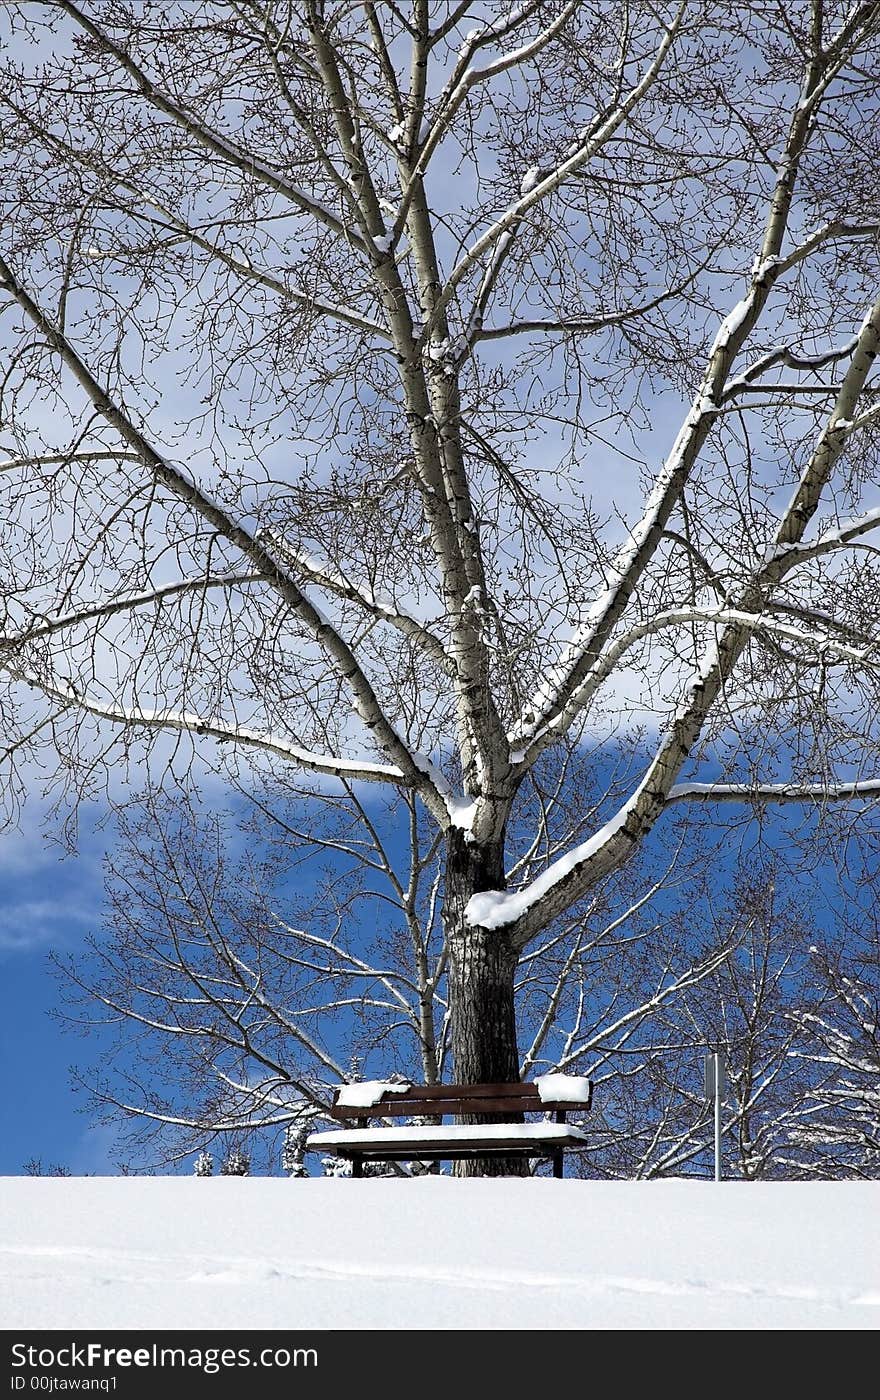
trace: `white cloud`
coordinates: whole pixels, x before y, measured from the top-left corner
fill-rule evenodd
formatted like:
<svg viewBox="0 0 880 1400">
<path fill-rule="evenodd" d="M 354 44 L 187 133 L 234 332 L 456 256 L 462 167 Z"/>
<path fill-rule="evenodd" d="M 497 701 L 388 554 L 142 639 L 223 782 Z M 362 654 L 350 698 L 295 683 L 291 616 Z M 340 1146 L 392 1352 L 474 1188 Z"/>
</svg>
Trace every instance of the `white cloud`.
<svg viewBox="0 0 880 1400">
<path fill-rule="evenodd" d="M 71 936 L 78 937 L 96 924 L 100 915 L 97 899 L 90 899 L 88 891 L 83 902 L 78 891 L 72 899 L 74 891 L 68 890 L 46 898 L 16 900 L 5 902 L 0 914 L 0 953 L 31 953 L 39 949 L 70 942 Z"/>
</svg>

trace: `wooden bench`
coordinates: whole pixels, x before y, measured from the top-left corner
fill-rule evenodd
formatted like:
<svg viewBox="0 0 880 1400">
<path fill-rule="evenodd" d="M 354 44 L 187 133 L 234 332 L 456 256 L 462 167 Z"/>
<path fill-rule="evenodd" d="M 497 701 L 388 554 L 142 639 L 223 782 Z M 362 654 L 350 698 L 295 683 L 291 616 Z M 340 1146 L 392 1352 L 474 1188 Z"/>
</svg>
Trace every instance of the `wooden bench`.
<svg viewBox="0 0 880 1400">
<path fill-rule="evenodd" d="M 308 1151 L 324 1152 L 352 1162 L 352 1177 L 362 1177 L 364 1161 L 456 1160 L 490 1156 L 516 1156 L 552 1159 L 554 1177 L 562 1178 L 564 1150 L 583 1146 L 588 1139 L 584 1130 L 566 1123 L 566 1113 L 589 1111 L 593 1091 L 587 1079 L 569 1079 L 571 1098 L 560 1083 L 565 1077 L 553 1075 L 556 1097 L 552 1098 L 534 1082 L 466 1085 L 408 1085 L 371 1083 L 345 1086 L 335 1092 L 331 1116 L 348 1127 L 311 1134 L 305 1145 Z M 390 1123 L 370 1128 L 370 1119 L 390 1119 L 416 1116 L 435 1120 L 425 1126 Z M 554 1121 L 525 1122 L 525 1113 L 554 1114 Z M 444 1125 L 443 1115 L 463 1116 L 471 1121 Z M 375 1101 L 366 1101 L 375 1088 Z M 361 1102 L 348 1102 L 352 1096 Z"/>
</svg>

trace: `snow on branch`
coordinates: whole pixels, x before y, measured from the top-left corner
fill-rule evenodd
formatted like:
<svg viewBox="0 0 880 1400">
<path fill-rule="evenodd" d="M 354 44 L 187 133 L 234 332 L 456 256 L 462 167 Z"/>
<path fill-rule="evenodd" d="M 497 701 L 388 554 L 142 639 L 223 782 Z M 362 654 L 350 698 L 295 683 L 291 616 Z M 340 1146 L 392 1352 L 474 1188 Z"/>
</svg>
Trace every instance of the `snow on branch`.
<svg viewBox="0 0 880 1400">
<path fill-rule="evenodd" d="M 828 632 L 818 631 L 778 619 L 769 612 L 749 612 L 738 608 L 689 606 L 663 610 L 645 621 L 630 628 L 606 649 L 580 685 L 573 691 L 567 704 L 550 728 L 564 730 L 593 697 L 602 684 L 615 674 L 626 653 L 644 639 L 670 627 L 692 624 L 710 626 L 718 628 L 736 625 L 751 632 L 772 634 L 818 651 L 825 657 L 867 665 L 879 664 L 872 657 L 880 645 L 880 638 L 866 638 L 860 646 L 845 642 Z M 528 766 L 528 755 L 522 754 L 520 764 Z M 880 509 L 876 515 L 880 523 Z"/>
<path fill-rule="evenodd" d="M 592 671 L 600 682 L 607 674 L 601 652 L 651 556 L 705 441 L 723 391 L 733 354 L 744 343 L 785 264 L 774 255 L 756 259 L 749 291 L 722 321 L 714 340 L 702 384 L 646 504 L 646 509 L 610 568 L 608 581 L 582 620 L 555 667 L 551 668 L 523 710 L 510 742 L 528 765 L 564 730 L 595 689 Z M 858 334 L 832 355 L 835 360 L 850 355 L 851 361 L 833 409 L 774 542 L 765 555 L 769 567 L 774 559 L 788 558 L 794 540 L 790 523 L 796 514 L 801 534 L 818 505 L 819 496 L 853 426 L 851 417 L 870 365 L 871 354 L 868 342 L 875 334 L 876 306 L 869 311 Z M 759 374 L 768 356 L 751 368 Z M 790 353 L 785 346 L 770 355 Z M 777 241 L 783 230 L 776 228 Z"/>
<path fill-rule="evenodd" d="M 617 868 L 666 807 L 677 777 L 701 733 L 705 719 L 732 673 L 755 626 L 756 609 L 762 605 L 763 590 L 781 581 L 784 571 L 778 562 L 770 562 L 744 591 L 736 618 L 724 624 L 718 636 L 707 645 L 696 675 L 686 691 L 636 791 L 600 831 L 553 862 L 525 888 L 517 891 L 486 891 L 473 896 L 466 910 L 469 923 L 491 928 L 509 928 L 512 941 L 520 947 L 612 868 Z M 832 412 L 804 468 L 797 488 L 777 530 L 777 544 L 797 545 L 818 507 L 821 494 L 844 447 L 845 433 L 839 426 L 849 421 L 880 348 L 880 299 L 867 312 Z M 846 649 L 846 644 L 822 637 L 821 647 Z M 853 785 L 838 785 L 842 798 L 853 795 Z M 812 636 L 805 629 L 795 628 L 799 641 Z M 861 784 L 861 795 L 874 795 Z"/>
<path fill-rule="evenodd" d="M 802 784 L 796 782 L 772 784 L 752 783 L 724 783 L 688 782 L 672 785 L 665 801 L 671 803 L 683 800 L 706 802 L 766 803 L 795 803 L 810 802 L 820 804 L 862 800 L 875 800 L 880 797 L 880 778 L 838 783 L 832 781 Z"/>
<path fill-rule="evenodd" d="M 105 704 L 80 693 L 71 682 L 62 687 L 23 673 L 20 678 L 28 685 L 64 705 L 129 728 L 184 731 L 223 742 L 232 742 L 243 747 L 255 748 L 282 758 L 305 770 L 319 774 L 362 781 L 403 783 L 406 779 L 400 769 L 359 758 L 353 759 L 318 753 L 267 732 L 212 720 L 193 712 Z"/>
<path fill-rule="evenodd" d="M 811 355 L 796 354 L 789 345 L 777 346 L 759 358 L 745 371 L 727 385 L 721 401 L 725 403 L 739 395 L 743 390 L 752 385 L 769 369 L 780 365 L 799 370 L 804 369 L 815 370 L 836 362 L 851 355 L 856 347 L 858 337 L 852 337 L 842 345 L 819 354 Z M 766 388 L 763 384 L 757 388 Z"/>
<path fill-rule="evenodd" d="M 775 560 L 788 569 L 801 562 L 844 547 L 880 527 L 880 508 L 873 508 L 860 516 L 846 519 L 837 526 L 824 532 L 816 541 L 787 546 L 771 545 L 765 555 L 768 560 Z"/>
<path fill-rule="evenodd" d="M 791 547 L 800 545 L 805 531 L 818 508 L 823 492 L 844 449 L 852 427 L 857 405 L 880 348 L 880 298 L 868 309 L 858 333 L 848 368 L 841 383 L 834 406 L 806 463 L 790 502 L 781 519 L 764 571 L 768 581 L 779 580 L 784 572 L 782 558 Z"/>
<path fill-rule="evenodd" d="M 524 762 L 533 763 L 543 749 L 559 735 L 584 702 L 571 706 L 569 702 L 592 668 L 601 665 L 601 651 L 653 553 L 709 432 L 717 409 L 716 402 L 734 351 L 746 337 L 757 318 L 775 274 L 773 265 L 761 265 L 753 275 L 749 291 L 723 320 L 715 336 L 702 383 L 650 493 L 640 520 L 631 529 L 629 538 L 620 549 L 608 571 L 605 586 L 589 608 L 555 666 L 549 668 L 538 689 L 523 708 L 519 721 L 511 735 L 511 743 L 522 753 Z"/>
<path fill-rule="evenodd" d="M 474 343 L 526 334 L 592 334 L 604 329 L 617 327 L 647 314 L 680 295 L 695 281 L 696 273 L 690 273 L 675 286 L 669 287 L 646 301 L 630 308 L 559 318 L 532 318 L 520 319 L 496 326 L 483 326 L 480 318 L 471 318 L 474 323 L 471 338 Z"/>
<path fill-rule="evenodd" d="M 679 973 L 666 975 L 649 998 L 608 1022 L 604 1021 L 592 1029 L 587 1037 L 576 1042 L 573 1034 L 569 1035 L 566 1050 L 557 1062 L 559 1068 L 565 1070 L 572 1065 L 582 1063 L 586 1055 L 598 1055 L 600 1064 L 626 1045 L 644 1021 L 658 1010 L 666 1002 L 703 981 L 720 967 L 731 955 L 736 939 L 729 939 L 702 959 L 696 960 Z M 595 1075 L 595 1064 L 591 1070 Z"/>
<path fill-rule="evenodd" d="M 872 221 L 864 222 L 854 222 L 843 219 L 837 219 L 820 226 L 787 255 L 775 259 L 780 274 L 789 270 L 807 258 L 815 251 L 826 243 L 836 241 L 863 238 L 875 238 L 880 230 L 880 223 Z"/>
<path fill-rule="evenodd" d="M 611 627 L 628 599 L 653 551 L 655 534 L 659 537 L 690 468 L 708 431 L 714 405 L 708 396 L 702 393 L 692 406 L 650 494 L 642 517 L 631 529 L 629 538 L 619 551 L 608 571 L 606 584 L 583 618 L 556 665 L 549 668 L 538 689 L 523 708 L 519 721 L 511 734 L 511 743 L 523 753 L 524 761 L 531 763 L 546 745 L 562 732 L 567 703 L 598 654 Z"/>
<path fill-rule="evenodd" d="M 823 226 L 785 258 L 781 252 L 789 217 L 798 166 L 809 137 L 814 111 L 832 73 L 843 64 L 849 43 L 857 41 L 868 12 L 861 7 L 851 13 L 819 64 L 817 59 L 807 62 L 803 90 L 805 97 L 792 112 L 788 137 L 767 211 L 766 228 L 746 293 L 720 323 L 711 347 L 703 379 L 666 462 L 658 473 L 642 516 L 610 566 L 603 589 L 585 615 L 576 621 L 573 636 L 554 667 L 549 669 L 536 693 L 524 704 L 510 740 L 527 765 L 560 735 L 573 712 L 565 707 L 592 667 L 600 665 L 600 656 L 653 554 L 708 436 L 715 415 L 720 409 L 730 367 L 753 329 L 779 276 L 832 237 L 863 236 L 875 227 L 841 221 Z M 808 467 L 809 480 L 825 480 L 825 471 L 839 456 L 852 412 L 845 412 L 839 399 L 824 440 L 822 464 Z M 850 369 L 863 357 L 864 325 L 857 340 Z M 541 181 L 513 210 L 538 197 L 546 182 Z M 793 536 L 783 528 L 777 544 L 792 544 Z M 495 227 L 500 234 L 512 221 L 508 213 Z M 799 527 L 800 534 L 816 505 L 811 503 Z M 799 515 L 804 504 L 797 496 L 791 507 Z"/>
<path fill-rule="evenodd" d="M 738 661 L 753 626 L 741 618 L 727 623 L 717 638 L 707 646 L 695 678 L 685 694 L 638 788 L 603 830 L 549 867 L 528 890 L 500 898 L 500 904 L 475 911 L 498 920 L 492 927 L 521 921 L 517 936 L 524 941 L 538 922 L 544 923 L 626 855 L 625 850 L 649 830 L 666 805 L 667 798 L 702 729 L 706 717 Z M 880 300 L 865 316 L 852 357 L 831 415 L 802 474 L 801 480 L 777 533 L 778 542 L 797 543 L 818 506 L 822 491 L 843 448 L 844 435 L 836 430 L 839 422 L 853 411 L 880 346 Z M 751 614 L 761 595 L 757 582 L 744 592 L 742 612 Z M 783 570 L 770 564 L 764 569 L 763 586 L 778 582 Z M 538 896 L 544 907 L 533 917 Z"/>
<path fill-rule="evenodd" d="M 529 884 L 518 890 L 510 891 L 489 890 L 478 893 L 472 896 L 466 908 L 466 920 L 469 925 L 492 929 L 501 929 L 517 923 L 525 917 L 570 875 L 588 862 L 624 830 L 628 818 L 634 810 L 641 790 L 641 785 L 605 825 L 584 842 L 574 847 L 555 860 Z"/>
</svg>

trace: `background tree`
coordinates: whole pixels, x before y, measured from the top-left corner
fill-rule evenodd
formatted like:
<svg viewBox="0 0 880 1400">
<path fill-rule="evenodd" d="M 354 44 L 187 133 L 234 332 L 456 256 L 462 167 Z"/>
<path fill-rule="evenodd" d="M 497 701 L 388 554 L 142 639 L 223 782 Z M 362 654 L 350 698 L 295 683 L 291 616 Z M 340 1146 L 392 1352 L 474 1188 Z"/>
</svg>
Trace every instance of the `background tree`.
<svg viewBox="0 0 880 1400">
<path fill-rule="evenodd" d="M 500 16 L 493 5 L 287 3 L 61 3 L 5 7 L 2 294 L 8 353 L 2 403 L 7 757 L 51 753 L 77 793 L 91 792 L 150 735 L 178 735 L 170 762 L 224 747 L 352 786 L 378 782 L 406 794 L 436 833 L 454 1073 L 466 1081 L 517 1076 L 516 969 L 551 927 L 625 864 L 675 803 L 864 802 L 880 790 L 872 762 L 876 734 L 874 496 L 878 411 L 871 377 L 880 331 L 876 186 L 878 1 L 721 5 L 532 0 Z M 586 831 L 557 828 L 554 773 L 600 775 L 610 728 L 628 765 Z"/>
<path fill-rule="evenodd" d="M 814 974 L 823 996 L 815 1009 L 799 1009 L 793 1014 L 801 1035 L 796 1054 L 812 1069 L 815 1079 L 790 1134 L 793 1162 L 799 1172 L 807 1177 L 876 1179 L 880 1171 L 880 970 L 877 928 L 875 921 L 844 942 L 811 947 Z"/>
<path fill-rule="evenodd" d="M 250 1174 L 250 1159 L 247 1153 L 239 1146 L 234 1146 L 227 1152 L 221 1164 L 220 1171 L 221 1176 L 246 1176 Z"/>
<path fill-rule="evenodd" d="M 768 852 L 724 892 L 715 881 L 676 913 L 682 939 L 694 940 L 693 925 L 702 929 L 705 945 L 728 951 L 704 978 L 683 989 L 642 1026 L 633 1061 L 623 1075 L 618 1069 L 606 1091 L 609 1103 L 605 1135 L 590 1155 L 592 1167 L 610 1175 L 648 1179 L 665 1176 L 711 1175 L 714 1140 L 713 1112 L 704 1095 L 703 1058 L 708 1045 L 721 1045 L 729 1071 L 722 1117 L 723 1174 L 748 1180 L 792 1177 L 791 1142 L 817 1078 L 800 1053 L 808 1040 L 801 1028 L 822 998 L 813 975 L 809 947 L 818 931 L 803 909 L 808 885 L 784 884 L 785 866 L 770 864 Z"/>
<path fill-rule="evenodd" d="M 444 940 L 435 911 L 441 875 L 436 850 L 423 895 L 411 902 L 400 896 L 417 843 L 407 840 L 397 809 L 364 813 L 376 844 L 363 842 L 364 822 L 339 798 L 309 801 L 274 784 L 261 801 L 255 792 L 225 819 L 165 793 L 126 808 L 118 817 L 119 840 L 111 860 L 106 932 L 81 953 L 58 961 L 74 1027 L 103 1022 L 104 1068 L 78 1075 L 103 1117 L 124 1130 L 129 1155 L 173 1164 L 206 1145 L 226 1153 L 246 1132 L 259 1168 L 304 1175 L 304 1144 L 340 1080 L 444 1070 L 449 1021 L 442 967 Z M 746 1179 L 876 1175 L 876 1022 L 870 1019 L 880 986 L 871 938 L 873 843 L 866 842 L 858 865 L 851 838 L 849 889 L 841 872 L 800 868 L 816 859 L 815 833 L 802 831 L 800 856 L 791 832 L 747 833 L 738 859 L 715 865 L 706 858 L 713 827 L 686 822 L 654 871 L 635 859 L 521 959 L 516 990 L 522 1076 L 554 1070 L 587 1074 L 596 1089 L 589 1144 L 577 1169 L 587 1176 L 638 1178 L 711 1173 L 713 1119 L 703 1097 L 702 1064 L 706 1044 L 720 1042 L 728 1058 L 730 1083 L 723 1116 L 725 1174 Z M 424 1042 L 426 986 L 417 979 L 424 963 L 441 971 L 427 981 L 437 1042 Z"/>
</svg>

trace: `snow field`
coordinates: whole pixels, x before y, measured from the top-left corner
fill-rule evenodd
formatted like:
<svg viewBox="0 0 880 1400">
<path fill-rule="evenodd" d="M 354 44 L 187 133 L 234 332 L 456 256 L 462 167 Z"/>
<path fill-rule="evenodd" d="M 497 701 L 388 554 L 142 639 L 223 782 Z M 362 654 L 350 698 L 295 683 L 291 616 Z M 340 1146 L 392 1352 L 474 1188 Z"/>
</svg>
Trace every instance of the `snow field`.
<svg viewBox="0 0 880 1400">
<path fill-rule="evenodd" d="M 0 1182 L 0 1327 L 371 1329 L 876 1329 L 880 1323 L 880 1183 L 759 1184 L 694 1182 L 602 1183 L 567 1180 L 338 1179 L 168 1178 L 8 1178 Z"/>
</svg>

